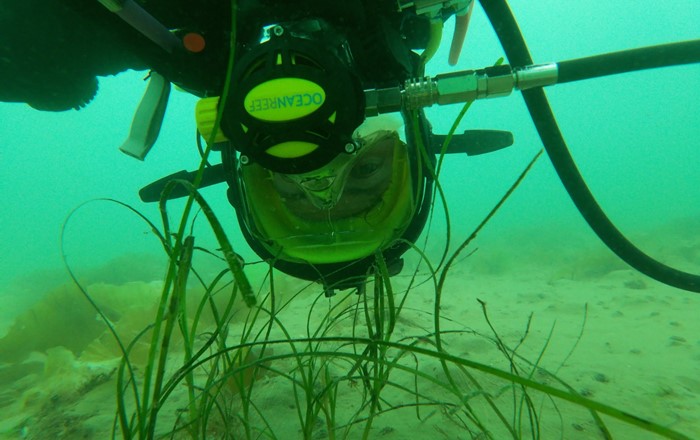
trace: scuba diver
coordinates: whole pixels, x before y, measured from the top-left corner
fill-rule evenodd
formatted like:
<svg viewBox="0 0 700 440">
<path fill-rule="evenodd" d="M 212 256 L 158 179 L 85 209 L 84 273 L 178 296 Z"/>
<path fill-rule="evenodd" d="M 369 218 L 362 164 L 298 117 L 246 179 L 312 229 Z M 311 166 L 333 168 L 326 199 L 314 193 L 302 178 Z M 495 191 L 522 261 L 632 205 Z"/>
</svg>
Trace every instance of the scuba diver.
<svg viewBox="0 0 700 440">
<path fill-rule="evenodd" d="M 698 43 L 534 66 L 505 0 L 480 1 L 515 68 L 505 65 L 425 77 L 425 65 L 440 44 L 443 22 L 454 16 L 456 25 L 450 52 L 450 64 L 457 63 L 475 0 L 351 0 L 339 2 L 271 0 L 199 1 L 65 0 L 45 4 L 39 0 L 12 0 L 0 19 L 0 29 L 12 36 L 0 48 L 0 100 L 25 102 L 40 110 L 58 111 L 86 106 L 97 93 L 96 76 L 114 74 L 127 69 L 150 70 L 150 83 L 136 114 L 131 134 L 121 150 L 143 160 L 157 137 L 171 83 L 201 98 L 197 108 L 196 124 L 202 139 L 221 156 L 221 163 L 205 167 L 200 187 L 226 181 L 229 198 L 249 247 L 276 268 L 296 277 L 322 283 L 330 296 L 334 289 L 361 288 L 379 256 L 386 262 L 390 276 L 401 272 L 403 255 L 421 235 L 432 204 L 436 156 L 442 153 L 482 154 L 509 146 L 513 141 L 511 133 L 492 130 L 472 130 L 452 137 L 446 151 L 441 151 L 446 135 L 434 134 L 422 109 L 434 104 L 449 104 L 508 94 L 516 88 L 522 91 L 552 163 L 580 211 L 602 240 L 630 265 L 664 283 L 700 292 L 700 277 L 671 269 L 648 257 L 625 239 L 601 211 L 576 169 L 541 92 L 544 86 L 653 67 L 700 61 Z M 180 172 L 145 187 L 140 193 L 144 201 L 158 201 L 167 182 L 175 178 L 194 181 L 196 173 Z M 21 38 L 11 31 L 21 26 L 42 28 L 37 36 Z M 169 192 L 169 198 L 189 195 L 185 188 Z M 39 20 L 30 11 L 42 10 Z"/>
</svg>

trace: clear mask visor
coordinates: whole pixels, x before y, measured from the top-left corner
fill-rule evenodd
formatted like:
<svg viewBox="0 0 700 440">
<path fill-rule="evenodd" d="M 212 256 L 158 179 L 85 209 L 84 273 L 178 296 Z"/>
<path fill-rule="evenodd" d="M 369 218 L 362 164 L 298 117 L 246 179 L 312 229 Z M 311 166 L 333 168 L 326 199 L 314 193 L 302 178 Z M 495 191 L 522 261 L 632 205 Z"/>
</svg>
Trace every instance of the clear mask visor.
<svg viewBox="0 0 700 440">
<path fill-rule="evenodd" d="M 341 155 L 319 170 L 302 174 L 286 174 L 272 172 L 256 164 L 241 165 L 240 172 L 242 193 L 246 206 L 246 220 L 257 239 L 267 247 L 271 253 L 283 259 L 313 263 L 331 263 L 354 260 L 366 257 L 399 237 L 411 221 L 415 208 L 410 162 L 407 145 L 401 138 L 403 131 L 403 120 L 399 118 L 396 124 L 385 118 L 371 118 L 357 129 L 354 138 L 358 147 L 356 152 Z"/>
<path fill-rule="evenodd" d="M 404 121 L 395 115 L 386 115 L 366 120 L 355 132 L 353 138 L 355 148 L 353 152 L 340 155 L 321 169 L 306 173 L 296 174 L 274 173 L 273 180 L 275 187 L 283 194 L 287 194 L 293 197 L 303 194 L 316 209 L 327 211 L 337 206 L 349 181 L 352 190 L 360 190 L 364 187 L 371 188 L 377 193 L 390 176 L 382 175 L 385 162 L 391 160 L 390 154 L 400 140 L 398 132 Z M 365 208 L 360 206 L 358 210 Z"/>
</svg>

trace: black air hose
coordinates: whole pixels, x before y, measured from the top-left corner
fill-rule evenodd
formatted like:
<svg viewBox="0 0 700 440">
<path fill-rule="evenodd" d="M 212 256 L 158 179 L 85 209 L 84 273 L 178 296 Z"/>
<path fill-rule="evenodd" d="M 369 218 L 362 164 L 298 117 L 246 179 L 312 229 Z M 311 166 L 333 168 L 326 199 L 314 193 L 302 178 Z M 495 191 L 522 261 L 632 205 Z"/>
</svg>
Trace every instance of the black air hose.
<svg viewBox="0 0 700 440">
<path fill-rule="evenodd" d="M 700 40 L 693 40 L 684 42 L 672 43 L 623 51 L 565 61 L 557 63 L 558 69 L 558 75 L 557 84 L 582 80 L 640 70 L 676 65 L 695 63 L 700 62 Z"/>
<path fill-rule="evenodd" d="M 668 285 L 694 292 L 700 293 L 700 276 L 684 272 L 667 266 L 644 253 L 627 239 L 608 218 L 591 193 L 575 164 L 556 122 L 542 87 L 522 91 L 526 105 L 550 159 L 563 184 L 577 208 L 593 230 L 608 247 L 629 265 L 648 276 Z M 525 66 L 533 64 L 530 54 L 513 15 L 505 0 L 479 0 L 487 15 L 504 49 L 510 64 L 514 66 Z M 563 79 L 570 81 L 600 75 L 600 71 L 593 75 L 593 69 L 584 69 L 579 72 L 575 63 L 567 65 L 564 63 Z M 659 59 L 651 60 L 649 67 L 659 67 Z M 612 66 L 609 74 L 625 72 Z M 599 69 L 602 63 L 597 63 Z"/>
</svg>

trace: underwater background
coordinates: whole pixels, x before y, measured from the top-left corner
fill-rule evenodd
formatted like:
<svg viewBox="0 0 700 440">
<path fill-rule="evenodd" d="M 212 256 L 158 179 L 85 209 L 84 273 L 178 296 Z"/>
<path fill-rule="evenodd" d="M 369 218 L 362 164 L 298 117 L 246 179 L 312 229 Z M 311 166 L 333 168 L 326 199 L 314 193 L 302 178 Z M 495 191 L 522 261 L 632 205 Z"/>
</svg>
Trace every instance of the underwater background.
<svg viewBox="0 0 700 440">
<path fill-rule="evenodd" d="M 629 350 L 643 350 L 657 336 L 659 346 L 672 351 L 649 355 L 645 365 L 637 367 L 625 357 L 599 365 L 606 379 L 591 373 L 599 386 L 617 376 L 680 377 L 671 391 L 682 401 L 674 410 L 660 400 L 663 387 L 647 402 L 658 402 L 661 421 L 692 437 L 700 432 L 700 296 L 661 285 L 633 271 L 610 252 L 590 230 L 570 200 L 548 159 L 543 156 L 513 195 L 477 238 L 478 252 L 462 262 L 463 272 L 455 272 L 452 319 L 474 319 L 458 308 L 478 297 L 489 302 L 493 317 L 513 317 L 521 329 L 530 312 L 538 311 L 554 320 L 569 301 L 578 325 L 584 303 L 633 320 L 591 329 L 591 340 L 629 344 Z M 83 110 L 58 113 L 38 112 L 24 104 L 0 103 L 0 190 L 3 195 L 3 213 L 0 219 L 0 338 L 7 337 L 17 317 L 40 305 L 47 295 L 69 283 L 62 259 L 60 237 L 68 215 L 84 203 L 99 198 L 115 199 L 132 206 L 153 219 L 158 219 L 157 205 L 139 202 L 137 190 L 149 183 L 175 171 L 195 169 L 200 160 L 195 144 L 194 105 L 197 98 L 173 90 L 159 140 L 143 163 L 117 150 L 127 135 L 135 109 L 145 88 L 145 72 L 129 72 L 101 79 L 97 98 Z M 578 166 L 597 200 L 618 228 L 640 248 L 671 267 L 700 274 L 700 64 L 611 76 L 545 88 L 553 110 Z M 696 1 L 510 1 L 535 63 L 554 62 L 632 48 L 700 38 L 700 2 Z M 448 156 L 440 178 L 446 194 L 455 242 L 460 242 L 479 224 L 542 145 L 518 91 L 509 96 L 474 102 L 459 129 L 495 129 L 512 131 L 515 145 L 481 157 Z M 132 282 L 156 282 L 164 277 L 165 259 L 147 227 L 121 206 L 106 202 L 90 202 L 77 210 L 66 227 L 63 244 L 67 262 L 85 284 L 123 285 Z M 427 68 L 428 75 L 491 66 L 504 53 L 482 10 L 476 5 L 458 66 L 446 65 L 452 22 L 447 22 L 441 47 Z M 222 222 L 236 251 L 247 261 L 257 260 L 244 242 L 225 194 L 224 184 L 201 190 Z M 435 133 L 447 133 L 462 105 L 427 109 Z M 444 219 L 435 215 L 429 240 L 443 241 Z M 218 245 L 204 227 L 197 235 L 198 245 L 214 250 Z M 0 438 L 18 438 L 14 427 L 23 417 L 14 415 L 15 425 L 0 427 Z M 5 339 L 0 349 L 28 350 Z M 21 358 L 5 352 L 2 366 Z M 0 388 L 8 384 L 15 375 L 0 375 Z M 62 313 L 62 303 L 50 303 L 52 313 Z M 679 416 L 675 423 L 662 407 Z M 609 394 L 625 394 L 626 385 Z M 36 345 L 39 352 L 52 344 Z"/>
<path fill-rule="evenodd" d="M 143 164 L 117 151 L 127 135 L 135 108 L 143 92 L 145 72 L 127 72 L 119 76 L 101 78 L 99 96 L 83 110 L 58 113 L 39 112 L 23 104 L 0 103 L 2 139 L 2 189 L 7 214 L 2 217 L 2 284 L 37 270 L 62 270 L 57 243 L 60 229 L 71 209 L 88 200 L 100 197 L 110 197 L 155 213 L 155 206 L 141 206 L 136 191 L 150 182 L 180 169 L 193 169 L 199 161 L 194 141 L 193 96 L 173 91 L 160 138 Z M 584 176 L 602 206 L 619 228 L 643 247 L 647 244 L 633 235 L 641 230 L 678 220 L 697 217 L 700 208 L 698 135 L 700 131 L 700 115 L 695 111 L 700 91 L 699 66 L 694 65 L 642 71 L 546 88 L 560 127 Z M 673 1 L 646 7 L 635 1 L 603 2 L 511 2 L 535 63 L 565 60 L 624 49 L 697 38 L 700 7 L 697 1 Z M 456 224 L 470 227 L 493 204 L 541 144 L 527 113 L 522 99 L 517 92 L 508 97 L 479 101 L 472 106 L 460 129 L 489 128 L 513 131 L 516 145 L 505 150 L 474 158 L 450 157 L 446 164 L 444 182 L 451 205 Z M 540 228 L 540 234 L 568 228 L 579 230 L 583 224 L 550 165 L 542 159 L 492 226 L 507 230 L 511 228 Z M 492 65 L 503 53 L 484 14 L 475 12 L 459 64 L 452 68 L 446 63 L 451 21 L 445 28 L 442 47 L 428 66 L 429 75 Z M 144 242 L 104 241 L 106 232 L 129 228 L 123 217 L 106 215 L 68 235 L 76 249 L 72 256 L 90 262 L 144 250 Z M 221 218 L 231 218 L 229 232 L 242 244 L 222 186 L 202 190 Z M 429 108 L 428 112 L 436 132 L 447 132 L 461 105 Z"/>
</svg>

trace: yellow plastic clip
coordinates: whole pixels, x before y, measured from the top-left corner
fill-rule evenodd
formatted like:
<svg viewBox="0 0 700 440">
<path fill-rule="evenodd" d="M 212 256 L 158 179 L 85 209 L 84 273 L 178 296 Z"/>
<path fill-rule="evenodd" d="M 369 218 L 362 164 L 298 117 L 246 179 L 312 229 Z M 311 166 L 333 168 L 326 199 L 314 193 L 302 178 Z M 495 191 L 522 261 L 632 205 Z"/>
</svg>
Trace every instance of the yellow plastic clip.
<svg viewBox="0 0 700 440">
<path fill-rule="evenodd" d="M 195 107 L 195 119 L 198 130 L 207 143 L 211 143 L 212 139 L 212 134 L 216 131 L 213 141 L 215 143 L 229 141 L 220 128 L 215 126 L 219 101 L 219 97 L 200 98 Z"/>
</svg>

